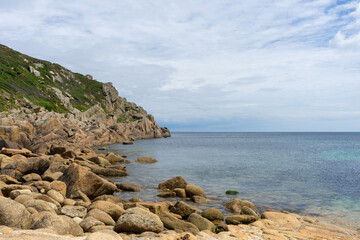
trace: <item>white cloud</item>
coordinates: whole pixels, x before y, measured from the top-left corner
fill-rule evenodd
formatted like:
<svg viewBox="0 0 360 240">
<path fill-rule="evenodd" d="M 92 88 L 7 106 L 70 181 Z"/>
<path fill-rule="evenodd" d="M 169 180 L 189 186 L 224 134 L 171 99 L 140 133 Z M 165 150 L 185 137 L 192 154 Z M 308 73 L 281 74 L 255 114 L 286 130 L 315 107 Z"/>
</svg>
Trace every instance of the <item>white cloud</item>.
<svg viewBox="0 0 360 240">
<path fill-rule="evenodd" d="M 328 130 L 323 119 L 360 118 L 358 110 L 360 82 L 360 61 L 359 56 L 360 44 L 360 1 L 349 1 L 338 5 L 335 0 L 299 1 L 295 0 L 259 1 L 207 1 L 203 0 L 169 1 L 87 1 L 77 0 L 61 2 L 52 0 L 14 1 L 0 1 L 0 34 L 4 44 L 33 56 L 60 63 L 75 71 L 91 74 L 100 81 L 112 81 L 122 95 L 143 106 L 156 116 L 159 121 L 170 124 L 203 121 L 237 121 L 241 119 L 258 119 L 257 123 L 270 119 L 284 122 L 296 119 L 300 123 L 306 120 L 308 128 L 322 126 Z M 337 120 L 337 124 L 341 127 L 341 120 Z M 353 126 L 355 130 L 360 130 L 358 126 Z M 253 130 L 257 126 L 248 126 Z"/>
</svg>

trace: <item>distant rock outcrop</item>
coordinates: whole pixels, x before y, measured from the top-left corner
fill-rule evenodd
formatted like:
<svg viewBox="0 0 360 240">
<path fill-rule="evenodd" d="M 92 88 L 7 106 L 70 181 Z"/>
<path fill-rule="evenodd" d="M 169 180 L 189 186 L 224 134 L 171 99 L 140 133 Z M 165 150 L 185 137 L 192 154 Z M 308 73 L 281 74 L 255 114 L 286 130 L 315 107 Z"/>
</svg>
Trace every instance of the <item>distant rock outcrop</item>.
<svg viewBox="0 0 360 240">
<path fill-rule="evenodd" d="M 117 91 L 111 83 L 103 83 L 93 80 L 93 76 L 74 73 L 56 64 L 32 58 L 0 45 L 0 69 L 2 73 L 0 77 L 0 140 L 8 141 L 16 143 L 21 147 L 30 148 L 33 152 L 42 153 L 49 151 L 50 146 L 54 144 L 78 144 L 88 146 L 121 143 L 130 143 L 135 140 L 149 138 L 171 137 L 168 128 L 160 128 L 155 121 L 153 116 L 148 114 L 143 108 L 119 96 Z"/>
</svg>

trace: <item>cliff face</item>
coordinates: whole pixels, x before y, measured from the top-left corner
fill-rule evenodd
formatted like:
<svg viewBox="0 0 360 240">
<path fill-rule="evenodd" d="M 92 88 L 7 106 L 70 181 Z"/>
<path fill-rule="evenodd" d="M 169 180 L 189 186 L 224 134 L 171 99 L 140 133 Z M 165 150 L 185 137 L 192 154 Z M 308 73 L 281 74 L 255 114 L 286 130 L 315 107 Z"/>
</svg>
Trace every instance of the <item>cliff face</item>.
<svg viewBox="0 0 360 240">
<path fill-rule="evenodd" d="M 117 90 L 109 83 L 102 83 L 95 80 L 89 75 L 85 76 L 71 71 L 56 64 L 32 58 L 0 45 L 0 138 L 18 143 L 21 147 L 25 147 L 37 152 L 46 152 L 52 144 L 59 144 L 74 143 L 88 146 L 97 145 L 129 142 L 140 139 L 149 138 L 169 137 L 170 133 L 167 128 L 160 128 L 155 121 L 153 116 L 148 114 L 143 108 L 118 96 Z"/>
</svg>

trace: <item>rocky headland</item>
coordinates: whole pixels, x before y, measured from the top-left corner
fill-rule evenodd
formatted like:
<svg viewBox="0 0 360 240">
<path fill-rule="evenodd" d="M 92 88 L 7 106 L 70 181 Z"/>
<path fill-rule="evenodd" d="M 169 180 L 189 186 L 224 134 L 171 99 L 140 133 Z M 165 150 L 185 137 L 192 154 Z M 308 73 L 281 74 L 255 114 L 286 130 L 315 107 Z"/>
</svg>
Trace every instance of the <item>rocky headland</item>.
<svg viewBox="0 0 360 240">
<path fill-rule="evenodd" d="M 141 186 L 122 182 L 120 178 L 128 176 L 127 169 L 132 163 L 124 157 L 105 150 L 101 153 L 95 152 L 93 146 L 118 143 L 130 144 L 135 140 L 147 138 L 170 137 L 168 129 L 159 127 L 152 116 L 142 108 L 119 97 L 115 88 L 109 83 L 100 83 L 87 76 L 74 73 L 58 65 L 32 58 L 14 51 L 4 46 L 0 46 L 0 84 L 1 88 L 0 97 L 0 197 L 0 239 L 86 239 L 90 240 L 107 239 L 177 239 L 181 240 L 196 239 L 267 239 L 271 240 L 300 239 L 359 239 L 360 235 L 357 231 L 325 223 L 315 218 L 297 215 L 293 213 L 270 210 L 260 212 L 254 204 L 244 199 L 235 198 L 220 208 L 198 208 L 198 204 L 206 205 L 208 201 L 206 191 L 200 187 L 187 182 L 183 177 L 179 176 L 160 182 L 157 189 L 152 189 L 163 202 L 145 202 L 140 198 L 122 199 L 122 192 L 142 192 Z M 136 164 L 156 164 L 157 160 L 146 156 L 138 159 Z"/>
</svg>

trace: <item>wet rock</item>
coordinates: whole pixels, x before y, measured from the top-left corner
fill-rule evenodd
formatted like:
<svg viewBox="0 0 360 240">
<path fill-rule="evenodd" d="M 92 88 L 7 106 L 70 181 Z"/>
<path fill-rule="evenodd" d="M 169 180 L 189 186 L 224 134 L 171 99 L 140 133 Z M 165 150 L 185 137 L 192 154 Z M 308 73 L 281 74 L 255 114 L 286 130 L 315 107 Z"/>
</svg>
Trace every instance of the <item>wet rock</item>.
<svg viewBox="0 0 360 240">
<path fill-rule="evenodd" d="M 189 216 L 188 221 L 196 226 L 197 226 L 200 231 L 204 230 L 208 230 L 212 232 L 215 232 L 215 225 L 211 222 L 205 218 L 196 213 L 193 213 Z"/>
<path fill-rule="evenodd" d="M 98 209 L 103 211 L 111 216 L 115 221 L 123 214 L 125 210 L 120 206 L 117 204 L 106 201 L 99 200 L 99 201 L 94 202 L 88 207 L 88 211 L 90 211 L 93 209 Z"/>
<path fill-rule="evenodd" d="M 187 219 L 192 213 L 196 213 L 201 212 L 200 210 L 195 207 L 189 205 L 181 201 L 178 201 L 171 209 L 170 207 L 170 212 L 177 214 L 181 216 L 185 219 Z"/>
<path fill-rule="evenodd" d="M 197 196 L 192 196 L 191 200 L 195 203 L 200 204 L 204 204 L 208 202 L 208 201 L 205 197 Z"/>
<path fill-rule="evenodd" d="M 136 203 L 143 202 L 143 200 L 139 198 L 135 197 L 134 197 L 130 199 L 129 198 L 129 202 L 130 202 Z"/>
<path fill-rule="evenodd" d="M 221 211 L 217 209 L 213 208 L 209 208 L 211 209 L 206 209 L 206 210 L 202 212 L 202 217 L 203 217 L 211 221 L 221 220 L 222 222 L 224 219 L 224 217 Z"/>
<path fill-rule="evenodd" d="M 142 189 L 138 186 L 133 184 L 123 183 L 116 183 L 114 184 L 118 187 L 117 188 L 123 191 L 138 192 Z"/>
<path fill-rule="evenodd" d="M 135 161 L 137 162 L 142 163 L 153 163 L 157 162 L 157 160 L 153 158 L 147 157 L 141 157 L 143 158 L 139 158 Z"/>
<path fill-rule="evenodd" d="M 241 215 L 250 215 L 255 217 L 257 221 L 260 217 L 253 209 L 252 209 L 246 206 L 245 206 L 243 207 L 242 208 L 240 214 Z"/>
<path fill-rule="evenodd" d="M 246 200 L 242 200 L 235 198 L 231 200 L 231 201 L 224 204 L 224 207 L 229 210 L 236 212 L 240 212 L 242 207 L 245 206 L 246 206 L 252 209 L 255 209 L 255 205 L 252 203 Z"/>
<path fill-rule="evenodd" d="M 83 231 L 81 227 L 71 218 L 67 216 L 62 215 L 58 215 L 50 213 L 43 213 L 35 223 L 32 229 L 48 228 L 53 230 L 59 234 L 62 235 L 70 234 L 74 236 L 81 236 L 83 235 Z"/>
<path fill-rule="evenodd" d="M 147 210 L 140 208 L 137 207 L 126 210 L 124 213 L 118 220 L 114 228 L 115 232 L 123 232 L 142 233 L 148 231 L 159 233 L 163 230 L 163 224 L 159 217 Z"/>
<path fill-rule="evenodd" d="M 200 196 L 205 198 L 206 196 L 205 192 L 200 186 L 192 185 L 188 185 L 190 184 L 186 185 L 185 189 L 187 197 Z"/>
<path fill-rule="evenodd" d="M 185 189 L 186 185 L 188 184 L 185 179 L 181 176 L 177 176 L 159 184 L 158 187 L 158 188 L 164 190 L 168 190 L 166 189 L 172 190 L 176 188 L 181 188 Z"/>
<path fill-rule="evenodd" d="M 181 220 L 180 220 L 172 214 L 168 212 L 161 212 L 159 215 L 160 218 L 166 228 L 177 231 L 178 232 L 184 231 L 185 232 L 190 232 L 193 234 L 197 234 L 199 231 L 199 229 L 193 224 L 192 223 Z"/>
<path fill-rule="evenodd" d="M 165 192 L 158 194 L 157 197 L 166 198 L 172 198 L 176 197 L 176 193 L 174 192 Z"/>
<path fill-rule="evenodd" d="M 65 172 L 63 176 L 62 176 L 60 180 L 67 184 L 67 195 L 70 195 L 73 191 L 79 190 L 86 194 L 90 198 L 95 198 L 104 194 L 112 194 L 117 188 L 115 185 L 104 179 L 96 175 L 87 169 L 76 164 L 71 164 L 69 168 Z"/>
<path fill-rule="evenodd" d="M 257 219 L 256 217 L 249 215 L 234 215 L 226 217 L 225 222 L 228 224 L 238 225 L 239 224 L 249 224 L 256 221 Z"/>
<path fill-rule="evenodd" d="M 174 191 L 175 192 L 177 197 L 182 198 L 186 198 L 186 193 L 185 189 L 181 188 L 175 188 Z"/>
<path fill-rule="evenodd" d="M 3 197 L 0 196 L 0 225 L 25 229 L 30 228 L 31 225 L 33 220 L 30 213 L 26 210 L 25 206 L 13 200 Z"/>
</svg>

